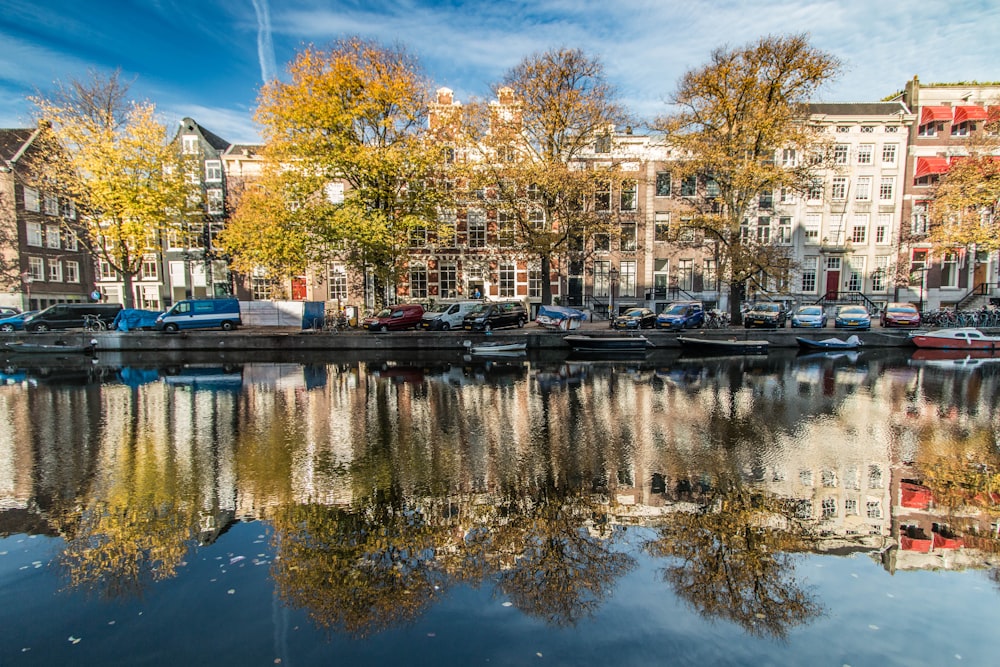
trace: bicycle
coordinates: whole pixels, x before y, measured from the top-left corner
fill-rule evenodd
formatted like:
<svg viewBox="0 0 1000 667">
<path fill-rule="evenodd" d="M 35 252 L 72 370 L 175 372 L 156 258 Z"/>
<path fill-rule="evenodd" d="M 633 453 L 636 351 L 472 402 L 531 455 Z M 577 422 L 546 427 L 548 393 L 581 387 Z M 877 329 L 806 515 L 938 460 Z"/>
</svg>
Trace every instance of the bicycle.
<svg viewBox="0 0 1000 667">
<path fill-rule="evenodd" d="M 84 330 L 93 332 L 102 331 L 107 331 L 109 327 L 107 323 L 102 319 L 100 315 L 85 314 L 83 317 L 84 321 Z"/>
</svg>

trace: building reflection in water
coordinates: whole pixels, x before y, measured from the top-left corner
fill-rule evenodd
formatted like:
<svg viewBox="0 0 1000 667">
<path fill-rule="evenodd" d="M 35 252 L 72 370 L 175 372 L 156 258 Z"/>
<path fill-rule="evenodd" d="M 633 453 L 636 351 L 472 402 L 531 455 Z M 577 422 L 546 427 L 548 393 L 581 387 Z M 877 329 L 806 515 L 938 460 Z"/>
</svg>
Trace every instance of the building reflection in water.
<svg viewBox="0 0 1000 667">
<path fill-rule="evenodd" d="M 887 570 L 983 566 L 996 552 L 998 491 L 995 427 L 998 372 L 988 365 L 960 369 L 912 362 L 904 357 L 853 354 L 806 358 L 780 357 L 598 362 L 470 361 L 183 364 L 168 366 L 82 365 L 76 369 L 8 368 L 0 394 L 0 494 L 5 532 L 58 533 L 66 542 L 60 561 L 68 584 L 112 597 L 135 594 L 151 581 L 170 577 L 198 545 L 214 542 L 234 521 L 269 521 L 277 558 L 270 565 L 278 594 L 287 604 L 307 609 L 318 625 L 361 636 L 415 617 L 456 584 L 492 585 L 524 612 L 556 625 L 571 624 L 594 612 L 636 560 L 621 542 L 624 526 L 646 526 L 646 552 L 662 559 L 662 580 L 699 613 L 736 622 L 749 633 L 778 637 L 822 613 L 822 604 L 797 582 L 794 560 L 803 552 L 865 553 Z"/>
</svg>

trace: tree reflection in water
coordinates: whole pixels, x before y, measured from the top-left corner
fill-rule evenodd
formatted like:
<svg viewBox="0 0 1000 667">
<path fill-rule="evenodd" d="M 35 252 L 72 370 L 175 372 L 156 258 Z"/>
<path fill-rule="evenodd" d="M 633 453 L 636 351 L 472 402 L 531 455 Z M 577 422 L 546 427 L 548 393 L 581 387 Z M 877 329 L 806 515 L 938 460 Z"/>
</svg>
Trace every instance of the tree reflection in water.
<svg viewBox="0 0 1000 667">
<path fill-rule="evenodd" d="M 600 506 L 579 495 L 568 495 L 551 490 L 536 497 L 510 497 L 494 503 L 471 497 L 404 504 L 397 495 L 377 494 L 349 509 L 311 505 L 286 507 L 275 517 L 277 554 L 273 574 L 281 597 L 288 605 L 305 608 L 318 626 L 362 637 L 416 618 L 450 586 L 460 582 L 475 586 L 492 585 L 524 612 L 556 625 L 572 624 L 592 614 L 613 589 L 615 581 L 635 566 L 633 557 L 614 550 L 614 541 L 593 528 L 607 523 Z"/>
<path fill-rule="evenodd" d="M 652 555 L 672 558 L 663 571 L 663 577 L 690 606 L 705 617 L 725 619 L 734 622 L 751 634 L 784 638 L 792 627 L 807 623 L 822 613 L 821 604 L 795 580 L 794 553 L 806 547 L 805 532 L 795 519 L 795 504 L 785 499 L 754 492 L 736 484 L 718 493 L 695 511 L 680 511 L 667 516 L 666 523 L 658 529 L 658 537 L 645 546 Z"/>
</svg>

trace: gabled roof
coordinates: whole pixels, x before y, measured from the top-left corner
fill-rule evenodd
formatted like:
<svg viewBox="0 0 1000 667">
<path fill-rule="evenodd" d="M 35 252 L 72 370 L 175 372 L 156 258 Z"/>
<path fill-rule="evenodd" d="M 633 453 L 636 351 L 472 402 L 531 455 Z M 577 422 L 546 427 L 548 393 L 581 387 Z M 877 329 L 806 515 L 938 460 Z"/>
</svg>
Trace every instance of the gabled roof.
<svg viewBox="0 0 1000 667">
<path fill-rule="evenodd" d="M 190 129 L 198 132 L 212 148 L 221 152 L 226 150 L 232 144 L 208 130 L 189 117 L 185 117 L 181 122 L 181 126 L 182 130 L 190 128 Z"/>
<path fill-rule="evenodd" d="M 21 153 L 36 131 L 36 128 L 16 128 L 12 129 L 0 129 L 0 159 L 7 161 L 11 161 Z"/>
</svg>

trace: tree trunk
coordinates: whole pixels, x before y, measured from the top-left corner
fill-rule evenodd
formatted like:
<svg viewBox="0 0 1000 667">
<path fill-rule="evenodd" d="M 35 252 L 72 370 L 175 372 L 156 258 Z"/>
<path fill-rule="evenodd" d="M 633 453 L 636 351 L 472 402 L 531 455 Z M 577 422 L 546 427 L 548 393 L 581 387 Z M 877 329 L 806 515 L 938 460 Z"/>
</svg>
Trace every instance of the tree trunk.
<svg viewBox="0 0 1000 667">
<path fill-rule="evenodd" d="M 730 283 L 730 312 L 731 322 L 733 326 L 737 326 L 742 325 L 742 312 L 741 307 L 746 294 L 746 281 L 743 280 Z"/>
<path fill-rule="evenodd" d="M 540 259 L 541 289 L 541 305 L 551 305 L 552 301 L 551 278 L 550 279 L 551 263 L 550 255 L 542 255 Z"/>
<path fill-rule="evenodd" d="M 124 309 L 131 309 L 135 308 L 134 297 L 134 275 L 130 273 L 123 273 L 123 292 L 122 297 L 124 301 Z"/>
</svg>

